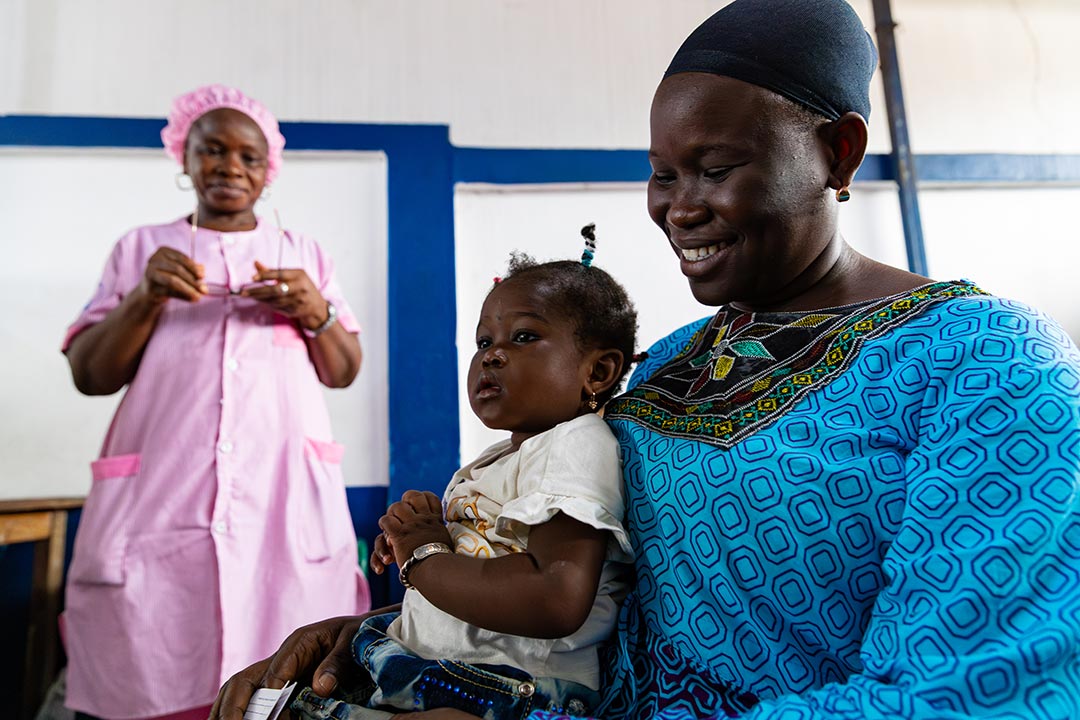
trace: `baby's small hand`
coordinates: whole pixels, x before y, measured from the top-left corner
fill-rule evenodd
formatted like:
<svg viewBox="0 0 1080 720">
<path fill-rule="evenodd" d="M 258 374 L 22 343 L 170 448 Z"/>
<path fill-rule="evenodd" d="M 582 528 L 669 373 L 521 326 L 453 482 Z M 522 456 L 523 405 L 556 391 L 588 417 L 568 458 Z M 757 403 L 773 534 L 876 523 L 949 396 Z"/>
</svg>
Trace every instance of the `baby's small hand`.
<svg viewBox="0 0 1080 720">
<path fill-rule="evenodd" d="M 392 504 L 378 523 L 386 538 L 389 548 L 399 565 L 412 555 L 413 550 L 423 544 L 437 542 L 453 546 L 452 541 L 444 523 L 441 503 L 437 495 L 429 492 L 407 491 L 400 501 Z"/>
<path fill-rule="evenodd" d="M 381 533 L 375 538 L 373 551 L 369 559 L 369 563 L 370 567 L 377 575 L 381 575 L 395 560 L 391 545 L 389 539 Z"/>
</svg>

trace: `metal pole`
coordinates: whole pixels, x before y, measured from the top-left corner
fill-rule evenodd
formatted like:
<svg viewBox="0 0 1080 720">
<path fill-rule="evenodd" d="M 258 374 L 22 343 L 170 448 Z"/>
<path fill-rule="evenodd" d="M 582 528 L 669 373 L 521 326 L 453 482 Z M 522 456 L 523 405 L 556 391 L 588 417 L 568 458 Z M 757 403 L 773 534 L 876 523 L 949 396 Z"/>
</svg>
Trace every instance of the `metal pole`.
<svg viewBox="0 0 1080 720">
<path fill-rule="evenodd" d="M 915 168 L 908 135 L 906 113 L 903 97 L 894 32 L 895 25 L 891 11 L 891 0 L 873 0 L 875 27 L 882 67 L 887 113 L 889 121 L 895 175 L 899 188 L 899 196 L 909 270 L 920 275 L 928 274 L 917 193 Z"/>
</svg>

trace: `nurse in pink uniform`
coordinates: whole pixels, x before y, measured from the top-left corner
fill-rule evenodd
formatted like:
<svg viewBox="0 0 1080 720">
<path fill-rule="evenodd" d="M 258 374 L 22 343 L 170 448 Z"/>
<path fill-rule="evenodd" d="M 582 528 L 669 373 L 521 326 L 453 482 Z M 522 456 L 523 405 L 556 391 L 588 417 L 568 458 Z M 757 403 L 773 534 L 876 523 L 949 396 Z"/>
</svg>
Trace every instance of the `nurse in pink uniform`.
<svg viewBox="0 0 1080 720">
<path fill-rule="evenodd" d="M 268 109 L 236 90 L 214 84 L 177 98 L 162 136 L 167 152 L 181 164 L 199 202 L 193 216 L 133 230 L 116 242 L 93 298 L 68 330 L 63 346 L 78 390 L 89 395 L 110 394 L 128 386 L 92 470 L 93 482 L 83 511 L 68 579 L 64 622 L 68 656 L 68 705 L 86 716 L 111 720 L 206 717 L 220 685 L 234 672 L 273 652 L 295 627 L 333 615 L 352 614 L 369 609 L 367 586 L 358 568 L 356 546 L 341 473 L 342 446 L 334 442 L 320 386 L 346 387 L 360 368 L 359 327 L 335 280 L 332 261 L 311 238 L 280 229 L 254 213 L 256 200 L 279 171 L 284 139 Z"/>
</svg>

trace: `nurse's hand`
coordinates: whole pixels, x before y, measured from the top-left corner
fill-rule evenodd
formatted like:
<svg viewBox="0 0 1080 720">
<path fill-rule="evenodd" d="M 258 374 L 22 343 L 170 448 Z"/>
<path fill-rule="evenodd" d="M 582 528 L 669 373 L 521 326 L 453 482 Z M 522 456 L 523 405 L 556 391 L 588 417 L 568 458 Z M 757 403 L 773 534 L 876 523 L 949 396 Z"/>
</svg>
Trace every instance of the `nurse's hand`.
<svg viewBox="0 0 1080 720">
<path fill-rule="evenodd" d="M 256 272 L 252 278 L 256 285 L 246 287 L 241 294 L 273 307 L 276 312 L 298 321 L 301 326 L 313 331 L 328 321 L 329 313 L 327 302 L 306 272 L 302 269 L 271 269 L 256 260 L 255 265 Z"/>
<path fill-rule="evenodd" d="M 362 616 L 338 617 L 303 627 L 293 632 L 273 655 L 233 675 L 221 689 L 210 714 L 210 720 L 241 720 L 251 697 L 260 688 L 280 689 L 291 680 L 310 685 L 317 694 L 326 698 L 341 682 L 349 683 L 362 672 L 352 659 L 351 641 L 362 621 L 371 615 L 390 611 L 394 608 L 385 608 Z"/>
<path fill-rule="evenodd" d="M 139 288 L 153 301 L 160 304 L 171 297 L 193 302 L 198 300 L 208 291 L 204 281 L 204 267 L 179 251 L 168 247 L 160 247 L 150 256 Z"/>
</svg>

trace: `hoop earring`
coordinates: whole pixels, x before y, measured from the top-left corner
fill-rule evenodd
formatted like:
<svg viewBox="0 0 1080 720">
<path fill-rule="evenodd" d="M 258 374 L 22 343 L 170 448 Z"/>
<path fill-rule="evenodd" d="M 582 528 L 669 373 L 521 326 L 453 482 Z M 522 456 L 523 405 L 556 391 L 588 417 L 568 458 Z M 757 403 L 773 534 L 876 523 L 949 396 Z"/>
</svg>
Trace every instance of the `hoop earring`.
<svg viewBox="0 0 1080 720">
<path fill-rule="evenodd" d="M 270 186 L 265 186 L 257 199 L 260 201 L 265 200 L 269 200 L 272 196 L 272 192 Z"/>
<path fill-rule="evenodd" d="M 177 188 L 181 191 L 191 191 L 194 187 L 194 183 L 192 177 L 187 173 L 182 171 L 177 173 L 174 180 Z"/>
<path fill-rule="evenodd" d="M 851 195 L 847 185 L 840 187 L 836 192 L 836 198 L 837 202 L 841 203 L 846 202 L 850 199 Z"/>
<path fill-rule="evenodd" d="M 586 403 L 587 408 L 592 412 L 596 411 L 598 407 L 598 402 L 595 393 L 592 393 L 590 398 Z"/>
</svg>

